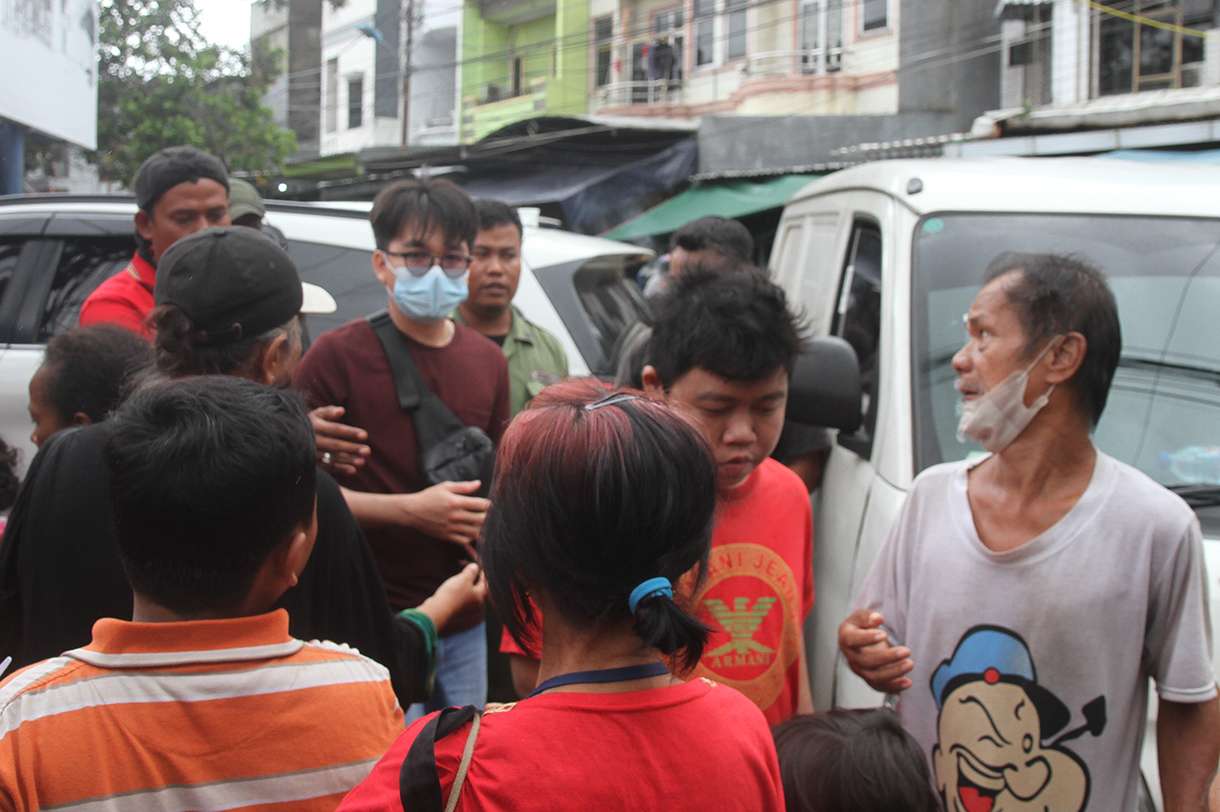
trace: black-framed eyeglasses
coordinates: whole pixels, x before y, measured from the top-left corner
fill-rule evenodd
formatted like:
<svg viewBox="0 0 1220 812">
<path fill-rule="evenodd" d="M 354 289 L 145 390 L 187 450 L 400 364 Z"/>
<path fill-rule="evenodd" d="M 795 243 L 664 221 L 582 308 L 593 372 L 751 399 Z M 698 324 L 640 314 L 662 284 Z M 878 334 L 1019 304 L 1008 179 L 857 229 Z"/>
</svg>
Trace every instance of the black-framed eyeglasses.
<svg viewBox="0 0 1220 812">
<path fill-rule="evenodd" d="M 425 251 L 416 251 L 398 252 L 382 250 L 387 256 L 401 258 L 407 271 L 417 277 L 424 276 L 434 265 L 439 265 L 449 278 L 458 278 L 466 272 L 470 265 L 471 257 L 460 253 L 449 253 L 442 256 L 434 256 Z"/>
</svg>

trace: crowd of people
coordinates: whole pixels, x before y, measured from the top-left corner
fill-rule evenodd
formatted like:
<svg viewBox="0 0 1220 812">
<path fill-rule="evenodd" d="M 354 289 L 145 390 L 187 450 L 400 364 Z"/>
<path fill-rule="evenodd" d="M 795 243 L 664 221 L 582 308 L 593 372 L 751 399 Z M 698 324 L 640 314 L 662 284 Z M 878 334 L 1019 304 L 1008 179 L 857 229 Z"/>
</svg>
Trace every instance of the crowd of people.
<svg viewBox="0 0 1220 812">
<path fill-rule="evenodd" d="M 387 291 L 386 309 L 318 336 L 304 352 L 300 316 L 306 298 L 291 256 L 265 229 L 258 194 L 235 189 L 219 160 L 187 146 L 154 154 L 135 176 L 137 250 L 129 267 L 99 287 L 81 309 L 81 326 L 54 337 L 29 390 L 36 454 L 0 541 L 0 652 L 17 669 L 0 684 L 0 810 L 74 809 L 539 810 L 711 809 L 810 812 L 1135 809 L 1149 676 L 1159 691 L 1158 740 L 1166 810 L 1199 809 L 1220 755 L 1220 731 L 1199 523 L 1181 500 L 1091 445 L 1121 348 L 1117 310 L 1103 276 L 1082 260 L 1007 254 L 993 262 L 967 318 L 968 342 L 953 360 L 963 398 L 960 430 L 992 453 L 921 474 L 838 639 L 849 665 L 898 707 L 814 712 L 802 626 L 813 605 L 811 492 L 819 483 L 830 433 L 786 420 L 789 379 L 807 334 L 796 307 L 753 261 L 753 242 L 738 222 L 706 217 L 675 233 L 671 270 L 650 289 L 651 322 L 624 342 L 617 383 L 570 378 L 561 343 L 514 306 L 524 232 L 514 209 L 440 180 L 400 180 L 380 192 L 369 215 L 376 245 L 371 271 Z M 489 701 L 488 673 L 498 651 L 508 656 L 515 701 Z"/>
</svg>

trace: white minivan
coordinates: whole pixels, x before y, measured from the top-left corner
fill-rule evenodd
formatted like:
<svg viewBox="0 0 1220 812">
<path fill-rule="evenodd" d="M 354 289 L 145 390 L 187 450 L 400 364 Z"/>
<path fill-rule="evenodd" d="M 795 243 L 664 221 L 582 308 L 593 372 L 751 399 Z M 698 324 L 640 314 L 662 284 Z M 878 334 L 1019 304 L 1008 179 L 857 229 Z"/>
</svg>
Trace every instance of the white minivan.
<svg viewBox="0 0 1220 812">
<path fill-rule="evenodd" d="M 806 311 L 816 334 L 840 335 L 857 350 L 862 386 L 860 430 L 836 437 L 815 504 L 815 606 L 805 633 L 816 708 L 876 706 L 883 698 L 852 673 L 837 649 L 837 634 L 915 476 L 929 466 L 982 453 L 978 444 L 956 440 L 958 399 L 950 359 L 965 341 L 962 317 L 977 292 L 984 267 L 1002 251 L 1053 252 L 1081 255 L 1105 271 L 1118 300 L 1124 347 L 1107 406 L 1094 436 L 1098 447 L 1185 496 L 1203 523 L 1214 627 L 1220 615 L 1220 485 L 1186 483 L 1175 475 L 1170 458 L 1182 450 L 1220 446 L 1220 167 L 1146 163 L 1094 158 L 1036 159 L 885 160 L 844 170 L 810 183 L 785 206 L 769 266 L 774 278 Z M 1154 783 L 1153 748 L 1145 747 L 1144 773 Z"/>
</svg>

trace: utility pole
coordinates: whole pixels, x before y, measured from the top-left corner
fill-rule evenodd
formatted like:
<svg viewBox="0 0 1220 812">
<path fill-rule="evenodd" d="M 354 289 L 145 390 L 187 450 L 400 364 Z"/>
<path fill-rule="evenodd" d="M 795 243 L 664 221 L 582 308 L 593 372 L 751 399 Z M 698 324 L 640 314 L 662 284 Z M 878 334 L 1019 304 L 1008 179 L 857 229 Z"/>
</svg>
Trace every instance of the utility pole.
<svg viewBox="0 0 1220 812">
<path fill-rule="evenodd" d="M 412 68 L 411 61 L 415 29 L 416 7 L 417 0 L 401 0 L 401 33 L 400 40 L 402 44 L 401 74 L 402 80 L 402 125 L 401 144 L 404 150 L 408 148 L 409 126 L 410 84 Z"/>
</svg>

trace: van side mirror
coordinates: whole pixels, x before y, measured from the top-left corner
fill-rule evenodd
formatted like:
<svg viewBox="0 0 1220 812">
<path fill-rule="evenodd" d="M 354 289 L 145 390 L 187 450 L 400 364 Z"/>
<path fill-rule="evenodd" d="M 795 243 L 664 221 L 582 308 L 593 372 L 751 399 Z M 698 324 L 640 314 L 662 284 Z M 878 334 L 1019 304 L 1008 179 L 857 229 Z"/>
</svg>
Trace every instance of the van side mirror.
<svg viewBox="0 0 1220 812">
<path fill-rule="evenodd" d="M 786 415 L 788 419 L 804 424 L 838 429 L 845 433 L 855 432 L 861 424 L 861 387 L 859 366 L 855 352 L 846 340 L 832 336 L 820 336 L 805 340 L 803 353 L 796 360 L 789 382 L 789 392 Z"/>
</svg>

